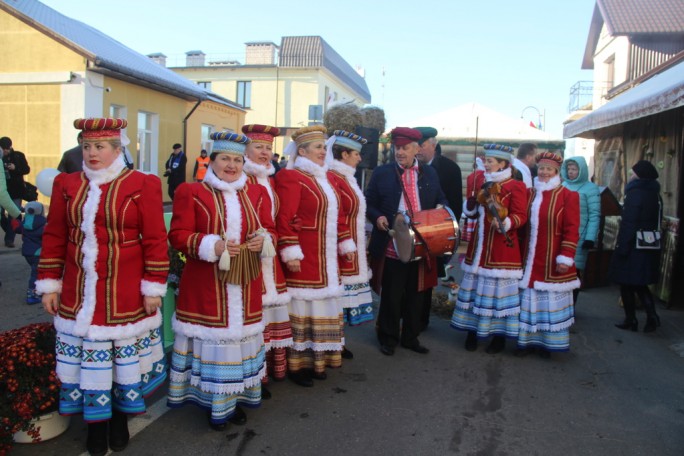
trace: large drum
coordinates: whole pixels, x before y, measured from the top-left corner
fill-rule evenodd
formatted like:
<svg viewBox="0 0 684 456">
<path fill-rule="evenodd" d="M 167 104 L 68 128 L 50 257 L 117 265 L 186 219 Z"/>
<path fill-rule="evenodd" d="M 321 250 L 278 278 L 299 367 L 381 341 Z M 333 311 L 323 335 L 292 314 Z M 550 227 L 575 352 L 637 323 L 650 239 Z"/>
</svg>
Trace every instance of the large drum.
<svg viewBox="0 0 684 456">
<path fill-rule="evenodd" d="M 458 246 L 459 226 L 456 218 L 451 210 L 447 207 L 420 211 L 415 213 L 413 219 L 405 212 L 397 213 L 395 217 L 392 232 L 394 246 L 400 260 L 405 263 L 422 259 L 429 253 L 433 256 L 451 255 L 455 252 Z"/>
</svg>

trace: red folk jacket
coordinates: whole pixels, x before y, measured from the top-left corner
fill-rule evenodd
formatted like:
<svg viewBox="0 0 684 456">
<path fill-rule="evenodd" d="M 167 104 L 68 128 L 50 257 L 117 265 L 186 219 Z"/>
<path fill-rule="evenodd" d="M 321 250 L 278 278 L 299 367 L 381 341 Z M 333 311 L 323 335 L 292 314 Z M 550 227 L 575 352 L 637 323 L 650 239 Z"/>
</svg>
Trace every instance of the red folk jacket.
<svg viewBox="0 0 684 456">
<path fill-rule="evenodd" d="M 477 217 L 477 222 L 462 265 L 464 271 L 491 277 L 508 278 L 522 278 L 522 266 L 521 251 L 518 241 L 517 230 L 527 222 L 527 191 L 524 184 L 511 178 L 511 168 L 492 174 L 474 173 L 474 188 L 479 191 L 486 177 L 501 184 L 502 191 L 500 195 L 501 204 L 508 209 L 508 215 L 503 221 L 508 235 L 512 242 L 512 246 L 508 246 L 503 235 L 497 230 L 493 226 L 486 216 L 487 211 L 484 206 L 479 205 L 472 211 L 468 211 L 464 204 L 464 213 L 471 218 Z"/>
<path fill-rule="evenodd" d="M 39 293 L 61 292 L 60 303 L 54 326 L 61 332 L 98 340 L 120 339 L 142 335 L 161 324 L 161 316 L 159 312 L 149 316 L 144 311 L 143 296 L 161 296 L 165 294 L 168 268 L 167 239 L 164 223 L 160 180 L 156 177 L 127 169 L 122 160 L 118 160 L 97 176 L 87 169 L 83 172 L 57 175 L 54 183 L 48 219 L 44 234 L 36 288 Z"/>
<path fill-rule="evenodd" d="M 242 244 L 246 242 L 247 236 L 255 232 L 261 224 L 275 240 L 275 230 L 271 216 L 271 204 L 266 189 L 261 185 L 247 183 L 247 178 L 244 174 L 235 182 L 229 183 L 219 180 L 209 168 L 202 183 L 182 184 L 176 191 L 169 239 L 172 246 L 185 254 L 187 259 L 181 280 L 173 326 L 175 331 L 186 336 L 212 340 L 237 340 L 263 332 L 262 315 L 262 275 L 242 285 L 234 285 L 227 282 L 222 272 L 218 268 L 219 257 L 214 252 L 214 244 L 223 237 L 224 226 L 226 238 Z"/>
<path fill-rule="evenodd" d="M 295 273 L 284 267 L 288 289 L 293 298 L 312 300 L 340 296 L 343 292 L 338 271 L 338 251 L 344 253 L 356 250 L 348 226 L 339 225 L 339 206 L 338 197 L 327 177 L 327 167 L 320 166 L 305 157 L 297 157 L 293 169 L 282 170 L 276 174 L 276 190 L 280 199 L 281 205 L 276 217 L 276 224 L 278 232 L 278 248 L 284 264 L 291 260 L 301 260 L 301 270 Z"/>
<path fill-rule="evenodd" d="M 365 198 L 355 178 L 355 169 L 335 159 L 332 164 L 328 176 L 329 180 L 339 195 L 342 219 L 341 224 L 349 227 L 351 236 L 357 247 L 357 253 L 350 262 L 345 256 L 339 256 L 339 266 L 342 284 L 360 284 L 369 282 L 369 271 L 366 250 L 366 234 L 365 230 L 366 212 L 366 203 Z"/>
<path fill-rule="evenodd" d="M 532 203 L 529 210 L 529 219 L 527 229 L 527 239 L 529 240 L 524 247 L 525 268 L 520 287 L 551 291 L 568 291 L 579 287 L 574 260 L 579 234 L 579 222 L 580 214 L 578 194 L 560 185 L 560 178 L 556 176 L 546 183 L 535 182 L 535 186 L 532 190 Z M 562 274 L 555 271 L 558 264 L 569 265 L 568 271 Z"/>
<path fill-rule="evenodd" d="M 272 258 L 263 257 L 262 261 L 263 287 L 262 292 L 262 301 L 263 307 L 279 306 L 287 304 L 291 299 L 287 289 L 283 267 L 281 260 L 277 256 Z M 273 176 L 275 170 L 273 167 L 267 168 L 252 161 L 245 157 L 244 171 L 247 175 L 248 183 L 253 184 L 260 184 L 266 189 L 272 205 L 271 212 L 273 220 L 280 206 L 280 200 L 275 190 L 275 180 Z"/>
</svg>

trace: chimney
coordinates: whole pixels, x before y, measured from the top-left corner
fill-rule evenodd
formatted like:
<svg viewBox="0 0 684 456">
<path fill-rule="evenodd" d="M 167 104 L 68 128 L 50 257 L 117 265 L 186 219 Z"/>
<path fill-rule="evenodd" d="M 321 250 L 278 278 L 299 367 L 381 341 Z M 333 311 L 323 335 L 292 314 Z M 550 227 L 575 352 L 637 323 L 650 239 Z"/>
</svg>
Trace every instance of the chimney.
<svg viewBox="0 0 684 456">
<path fill-rule="evenodd" d="M 186 67 L 200 67 L 205 65 L 205 60 L 206 54 L 199 50 L 195 50 L 186 52 Z"/>
<path fill-rule="evenodd" d="M 245 65 L 275 65 L 275 60 L 277 45 L 272 42 L 247 42 L 246 46 Z"/>
<path fill-rule="evenodd" d="M 162 53 L 151 53 L 153 54 L 148 54 L 147 57 L 151 59 L 154 62 L 158 64 L 163 67 L 166 67 L 166 62 L 167 56 Z"/>
</svg>

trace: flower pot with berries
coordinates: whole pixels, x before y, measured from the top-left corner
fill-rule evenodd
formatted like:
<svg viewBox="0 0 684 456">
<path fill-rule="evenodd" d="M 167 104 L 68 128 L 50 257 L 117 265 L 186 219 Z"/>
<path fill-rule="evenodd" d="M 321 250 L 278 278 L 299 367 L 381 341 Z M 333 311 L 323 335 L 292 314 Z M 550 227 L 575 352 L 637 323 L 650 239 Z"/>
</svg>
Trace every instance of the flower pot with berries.
<svg viewBox="0 0 684 456">
<path fill-rule="evenodd" d="M 51 438 L 64 432 L 68 426 L 68 417 L 60 417 L 57 412 L 59 400 L 60 383 L 55 372 L 55 331 L 51 323 L 39 323 L 0 333 L 0 456 L 6 454 L 12 447 L 15 442 L 37 442 Z"/>
</svg>

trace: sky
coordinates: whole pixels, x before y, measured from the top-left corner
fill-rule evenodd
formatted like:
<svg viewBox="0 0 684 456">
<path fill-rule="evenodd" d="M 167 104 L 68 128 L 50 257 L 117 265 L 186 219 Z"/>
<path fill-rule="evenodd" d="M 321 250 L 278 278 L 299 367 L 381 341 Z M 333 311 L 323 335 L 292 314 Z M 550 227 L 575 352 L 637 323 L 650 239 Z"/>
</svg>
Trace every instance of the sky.
<svg viewBox="0 0 684 456">
<path fill-rule="evenodd" d="M 115 2 L 92 0 L 42 0 L 45 4 L 65 15 L 86 23 L 142 54 L 161 52 L 169 57 L 169 65 L 190 50 L 201 50 L 208 55 L 223 54 L 244 63 L 244 43 L 251 41 L 272 41 L 279 45 L 281 36 L 321 35 L 351 66 L 363 66 L 373 104 L 384 108 L 390 130 L 395 126 L 410 126 L 409 121 L 471 102 L 479 103 L 509 116 L 542 123 L 544 129 L 558 139 L 562 139 L 562 122 L 567 117 L 570 87 L 577 82 L 593 79 L 592 70 L 580 70 L 595 0 L 547 0 L 527 1 L 505 0 L 423 0 L 416 2 L 404 0 L 352 0 L 324 2 L 268 0 L 249 2 L 229 0 L 119 0 Z"/>
</svg>

